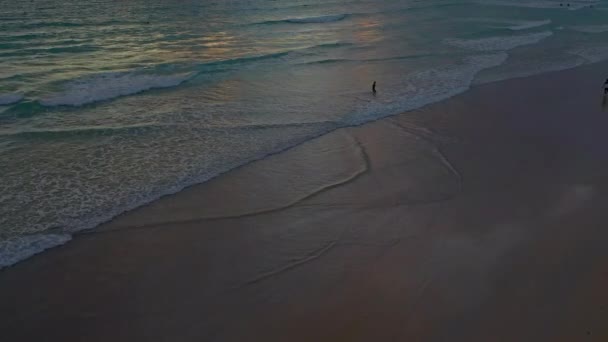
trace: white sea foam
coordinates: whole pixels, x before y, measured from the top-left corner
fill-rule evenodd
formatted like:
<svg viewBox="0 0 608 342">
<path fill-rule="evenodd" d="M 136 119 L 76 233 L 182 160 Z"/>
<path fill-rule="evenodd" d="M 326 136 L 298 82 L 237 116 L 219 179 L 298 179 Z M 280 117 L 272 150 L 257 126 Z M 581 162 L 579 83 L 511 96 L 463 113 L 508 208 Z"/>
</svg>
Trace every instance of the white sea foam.
<svg viewBox="0 0 608 342">
<path fill-rule="evenodd" d="M 500 36 L 476 39 L 448 39 L 444 41 L 450 45 L 473 50 L 480 51 L 493 51 L 510 50 L 519 46 L 528 45 L 537 43 L 546 38 L 551 36 L 553 32 L 547 31 L 533 33 L 521 35 Z"/>
<path fill-rule="evenodd" d="M 608 46 L 604 45 L 605 46 L 588 46 L 576 48 L 567 52 L 583 58 L 588 62 L 593 63 L 603 61 L 608 59 Z"/>
<path fill-rule="evenodd" d="M 71 239 L 71 236 L 67 234 L 34 234 L 15 237 L 0 241 L 0 269 L 14 264 L 31 256 L 50 248 L 64 244 Z"/>
<path fill-rule="evenodd" d="M 477 76 L 473 84 L 482 84 L 515 78 L 526 77 L 556 71 L 566 70 L 585 64 L 585 61 L 580 58 L 565 58 L 560 60 L 559 59 L 548 61 L 544 61 L 543 64 L 529 63 L 522 63 L 511 65 L 505 69 L 498 68 L 489 73 L 482 73 Z"/>
<path fill-rule="evenodd" d="M 348 120 L 348 124 L 360 124 L 368 121 L 414 109 L 452 97 L 468 90 L 477 73 L 485 69 L 498 66 L 504 63 L 508 57 L 507 53 L 499 52 L 500 53 L 473 56 L 467 57 L 460 63 L 419 72 L 406 77 L 396 88 L 383 91 L 382 96 L 387 100 L 381 99 L 363 105 L 359 112 Z"/>
<path fill-rule="evenodd" d="M 573 26 L 569 28 L 572 29 L 572 30 L 585 33 L 599 33 L 608 32 L 608 25 L 582 25 L 580 26 Z"/>
<path fill-rule="evenodd" d="M 524 30 L 537 27 L 545 26 L 552 23 L 552 20 L 548 19 L 542 20 L 529 21 L 523 20 L 504 20 L 498 19 L 476 18 L 462 19 L 467 22 L 486 23 L 491 27 L 498 28 L 502 28 L 511 30 L 516 31 Z"/>
<path fill-rule="evenodd" d="M 156 88 L 164 88 L 177 86 L 194 76 L 193 73 L 184 73 L 167 75 L 143 73 L 131 72 L 113 72 L 111 73 L 103 73 L 85 77 L 69 82 L 63 86 L 63 90 L 57 93 L 52 94 L 42 99 L 40 103 L 45 106 L 56 106 L 60 105 L 77 106 L 110 99 L 122 96 L 129 95 Z"/>
<path fill-rule="evenodd" d="M 0 106 L 3 105 L 8 105 L 21 101 L 23 98 L 23 96 L 19 94 L 9 93 L 5 94 L 0 94 Z"/>
<path fill-rule="evenodd" d="M 263 129 L 266 126 L 236 129 L 227 133 L 223 130 L 197 130 L 193 127 L 170 126 L 156 132 L 154 146 L 147 148 L 136 143 L 141 140 L 141 135 L 123 132 L 118 140 L 104 143 L 100 141 L 97 149 L 82 148 L 80 144 L 65 145 L 60 152 L 84 161 L 89 165 L 66 163 L 60 166 L 66 176 L 55 179 L 39 176 L 46 171 L 30 167 L 9 173 L 0 184 L 2 190 L 0 197 L 0 227 L 7 227 L 1 232 L 13 235 L 22 234 L 23 238 L 15 238 L 0 243 L 0 268 L 67 241 L 71 233 L 93 228 L 124 212 L 146 204 L 163 196 L 175 193 L 190 185 L 204 182 L 226 171 L 301 143 L 335 128 L 335 122 L 323 122 L 310 124 L 283 125 L 272 129 Z M 44 234 L 50 226 L 64 234 Z M 35 205 L 23 204 L 31 198 L 39 199 Z M 80 173 L 83 166 L 87 168 L 86 175 Z M 56 198 L 51 195 L 58 192 L 64 195 Z M 36 177 L 37 182 L 26 181 Z M 112 173 L 116 178 L 108 177 Z"/>
</svg>

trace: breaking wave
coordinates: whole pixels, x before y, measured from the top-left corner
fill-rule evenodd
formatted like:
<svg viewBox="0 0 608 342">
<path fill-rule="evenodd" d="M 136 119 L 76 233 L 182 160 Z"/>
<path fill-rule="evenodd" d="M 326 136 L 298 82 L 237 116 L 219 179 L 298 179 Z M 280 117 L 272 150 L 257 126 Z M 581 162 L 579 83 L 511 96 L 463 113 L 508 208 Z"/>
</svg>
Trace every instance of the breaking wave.
<svg viewBox="0 0 608 342">
<path fill-rule="evenodd" d="M 110 99 L 122 96 L 134 94 L 148 90 L 158 88 L 165 88 L 177 86 L 195 75 L 192 73 L 185 73 L 170 75 L 160 75 L 131 72 L 113 72 L 109 73 L 103 73 L 84 77 L 67 83 L 62 91 L 48 96 L 39 101 L 43 106 L 57 106 L 61 105 L 72 106 L 77 106 Z"/>
<path fill-rule="evenodd" d="M 546 38 L 551 36 L 553 33 L 549 31 L 545 31 L 541 32 L 533 33 L 523 35 L 503 36 L 499 36 L 476 39 L 448 39 L 444 41 L 450 45 L 462 48 L 479 51 L 499 51 L 510 50 L 519 46 L 528 45 L 537 43 Z"/>
<path fill-rule="evenodd" d="M 19 94 L 9 93 L 5 94 L 0 94 L 0 105 L 8 105 L 13 104 L 22 100 L 23 96 Z"/>
</svg>

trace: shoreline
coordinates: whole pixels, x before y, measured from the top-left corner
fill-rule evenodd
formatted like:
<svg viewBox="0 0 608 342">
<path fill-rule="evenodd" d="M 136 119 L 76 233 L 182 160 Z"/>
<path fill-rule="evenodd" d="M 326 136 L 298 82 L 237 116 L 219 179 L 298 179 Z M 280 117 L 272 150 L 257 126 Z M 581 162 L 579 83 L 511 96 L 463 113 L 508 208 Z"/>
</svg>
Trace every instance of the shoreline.
<svg viewBox="0 0 608 342">
<path fill-rule="evenodd" d="M 189 188 L 204 184 L 220 176 L 277 154 L 283 153 L 308 142 L 320 138 L 337 130 L 360 126 L 393 117 L 423 110 L 427 107 L 435 105 L 466 93 L 478 87 L 513 80 L 524 80 L 528 78 L 566 71 L 581 68 L 590 67 L 596 64 L 607 64 L 607 60 L 606 61 L 592 62 L 560 70 L 544 72 L 527 76 L 522 76 L 479 83 L 472 81 L 468 89 L 444 99 L 426 104 L 418 108 L 401 113 L 391 114 L 365 122 L 343 126 L 339 126 L 297 143 L 266 154 L 262 156 L 250 158 L 239 165 L 217 174 L 203 181 L 197 181 L 191 184 L 174 186 L 169 191 L 163 191 L 161 195 L 156 195 L 138 204 L 132 205 L 118 212 L 112 212 L 97 216 L 82 228 L 74 229 L 70 231 L 55 229 L 19 236 L 3 241 L 7 249 L 13 249 L 15 245 L 25 244 L 28 248 L 17 247 L 17 251 L 3 258 L 10 260 L 0 265 L 0 272 L 4 269 L 9 268 L 34 256 L 68 243 L 76 236 L 93 232 L 97 229 L 130 212 L 147 206 L 167 196 L 174 196 Z M 22 241 L 25 237 L 26 241 Z"/>
<path fill-rule="evenodd" d="M 405 113 L 339 129 L 267 157 L 249 163 L 118 216 L 89 232 L 75 234 L 73 241 L 0 271 L 0 299 L 19 311 L 16 316 L 2 309 L 3 332 L 17 340 L 54 339 L 121 340 L 239 340 L 254 333 L 262 340 L 358 340 L 406 338 L 435 341 L 452 335 L 482 342 L 497 331 L 520 340 L 593 340 L 608 336 L 596 303 L 607 300 L 600 287 L 606 253 L 601 250 L 603 212 L 608 161 L 603 154 L 603 126 L 608 120 L 601 116 L 601 78 L 596 71 L 608 71 L 608 61 L 561 71 L 477 85 L 454 97 Z M 27 293 L 22 284 L 46 284 L 35 294 Z M 589 315 L 587 320 L 571 317 L 582 311 Z M 561 321 L 560 329 L 547 327 Z M 575 224 L 587 229 L 572 231 Z M 508 320 L 517 322 L 514 332 Z M 23 329 L 34 324 L 38 330 Z M 597 82 L 597 98 L 592 92 Z"/>
</svg>

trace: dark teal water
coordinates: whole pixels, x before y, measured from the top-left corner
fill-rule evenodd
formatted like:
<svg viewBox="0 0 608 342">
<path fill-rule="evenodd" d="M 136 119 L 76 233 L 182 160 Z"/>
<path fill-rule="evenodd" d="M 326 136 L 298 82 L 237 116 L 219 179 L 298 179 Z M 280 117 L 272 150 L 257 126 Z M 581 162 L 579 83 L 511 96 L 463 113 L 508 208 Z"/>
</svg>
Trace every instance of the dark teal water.
<svg viewBox="0 0 608 342">
<path fill-rule="evenodd" d="M 572 1 L 568 7 L 551 0 L 458 1 L 454 0 L 302 1 L 210 1 L 142 0 L 120 1 L 32 0 L 0 0 L 0 267 L 11 264 L 41 250 L 65 242 L 73 232 L 93 227 L 120 213 L 199 182 L 203 182 L 234 167 L 284 149 L 343 126 L 358 124 L 439 101 L 464 91 L 474 84 L 564 69 L 608 58 L 608 4 L 604 1 Z M 378 96 L 371 96 L 371 82 L 378 81 Z"/>
</svg>

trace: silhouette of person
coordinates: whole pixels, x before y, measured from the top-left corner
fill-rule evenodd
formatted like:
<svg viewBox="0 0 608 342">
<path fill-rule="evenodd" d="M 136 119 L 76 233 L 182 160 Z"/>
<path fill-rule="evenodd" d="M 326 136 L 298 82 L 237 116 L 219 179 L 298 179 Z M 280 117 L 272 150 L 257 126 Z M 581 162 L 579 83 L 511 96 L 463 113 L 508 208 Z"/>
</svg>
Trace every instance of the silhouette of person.
<svg viewBox="0 0 608 342">
<path fill-rule="evenodd" d="M 608 93 L 608 80 L 607 78 L 603 86 L 604 88 L 604 95 L 607 95 Z"/>
<path fill-rule="evenodd" d="M 376 94 L 376 81 L 374 81 L 372 85 L 372 90 L 373 94 Z M 608 83 L 608 80 L 607 81 Z"/>
</svg>

